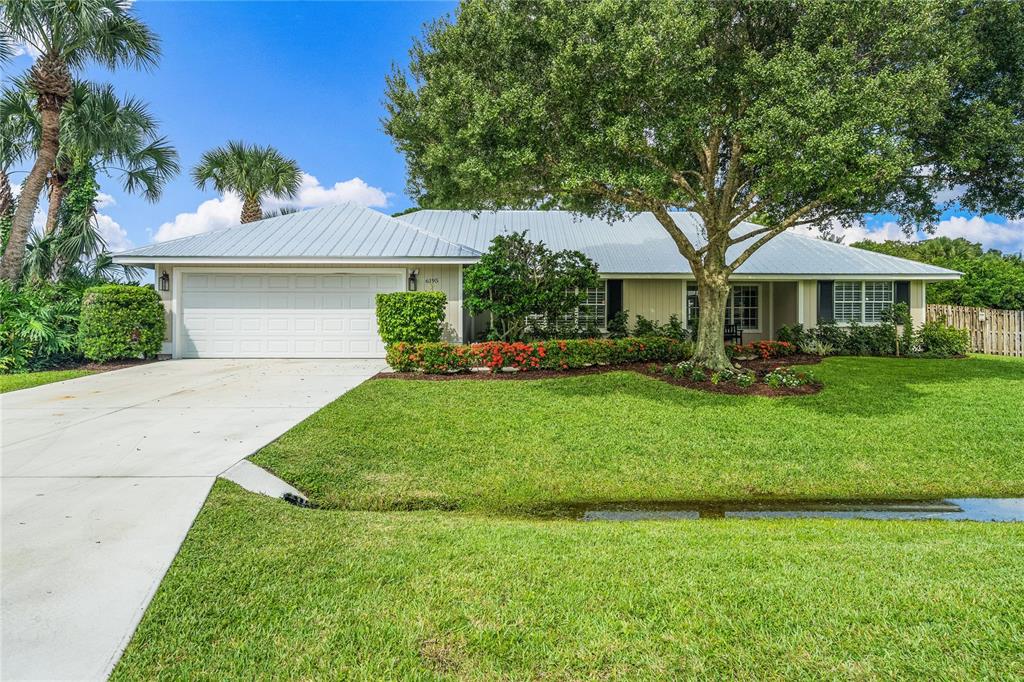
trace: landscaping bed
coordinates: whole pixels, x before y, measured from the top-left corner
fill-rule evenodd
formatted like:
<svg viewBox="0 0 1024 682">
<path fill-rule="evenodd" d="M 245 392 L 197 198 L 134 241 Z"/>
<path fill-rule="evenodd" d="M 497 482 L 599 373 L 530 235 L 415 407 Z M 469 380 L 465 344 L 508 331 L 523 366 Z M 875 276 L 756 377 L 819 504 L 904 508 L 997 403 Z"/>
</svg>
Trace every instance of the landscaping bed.
<svg viewBox="0 0 1024 682">
<path fill-rule="evenodd" d="M 755 395 L 771 397 L 814 394 L 821 390 L 821 384 L 810 384 L 793 387 L 782 386 L 774 387 L 759 382 L 745 388 L 730 382 L 714 383 L 707 381 L 698 381 L 666 374 L 662 365 L 646 362 L 636 362 L 611 365 L 599 365 L 570 369 L 540 369 L 497 371 L 483 369 L 475 371 L 439 374 L 435 373 L 386 371 L 376 374 L 373 379 L 383 379 L 425 381 L 501 381 L 553 379 L 592 375 L 618 371 L 633 371 L 671 384 L 696 390 L 735 395 Z M 795 365 L 809 365 L 821 363 L 822 357 L 805 355 L 794 355 L 785 358 L 769 359 L 734 360 L 735 364 L 755 373 L 760 380 L 770 372 L 780 367 Z"/>
</svg>

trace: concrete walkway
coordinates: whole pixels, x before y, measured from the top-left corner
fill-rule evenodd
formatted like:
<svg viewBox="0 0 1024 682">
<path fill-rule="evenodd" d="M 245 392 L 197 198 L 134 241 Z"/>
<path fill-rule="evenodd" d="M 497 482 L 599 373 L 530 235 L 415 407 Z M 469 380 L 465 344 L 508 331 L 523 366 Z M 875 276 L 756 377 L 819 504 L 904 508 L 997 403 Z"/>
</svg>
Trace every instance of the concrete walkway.
<svg viewBox="0 0 1024 682">
<path fill-rule="evenodd" d="M 4 679 L 103 679 L 110 673 L 209 492 L 215 477 L 384 367 L 381 361 L 331 360 L 193 360 L 156 363 L 0 395 L 0 427 L 2 431 L 2 601 L 0 677 Z"/>
</svg>

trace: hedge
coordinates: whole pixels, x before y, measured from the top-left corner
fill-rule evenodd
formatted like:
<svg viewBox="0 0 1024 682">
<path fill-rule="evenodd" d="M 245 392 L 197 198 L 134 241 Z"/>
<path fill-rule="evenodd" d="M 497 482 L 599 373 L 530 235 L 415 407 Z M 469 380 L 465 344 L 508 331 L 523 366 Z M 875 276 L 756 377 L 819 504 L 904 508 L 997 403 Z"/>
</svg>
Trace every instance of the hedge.
<svg viewBox="0 0 1024 682">
<path fill-rule="evenodd" d="M 376 294 L 376 311 L 379 333 L 386 346 L 398 343 L 423 343 L 440 341 L 447 300 L 445 293 L 436 291 L 423 291 L 419 292 L 401 292 Z"/>
<path fill-rule="evenodd" d="M 82 300 L 78 334 L 79 348 L 86 357 L 97 362 L 153 356 L 160 352 L 165 330 L 164 308 L 156 291 L 150 287 L 111 284 L 87 289 Z"/>
<path fill-rule="evenodd" d="M 476 367 L 486 367 L 493 371 L 511 368 L 523 371 L 540 370 L 566 370 L 598 365 L 611 365 L 635 362 L 678 362 L 693 356 L 692 343 L 665 337 L 643 337 L 616 339 L 586 339 L 525 342 L 488 342 L 464 345 L 443 342 L 414 344 L 399 343 L 388 346 L 387 363 L 397 371 L 413 371 L 436 374 L 464 372 Z"/>
</svg>

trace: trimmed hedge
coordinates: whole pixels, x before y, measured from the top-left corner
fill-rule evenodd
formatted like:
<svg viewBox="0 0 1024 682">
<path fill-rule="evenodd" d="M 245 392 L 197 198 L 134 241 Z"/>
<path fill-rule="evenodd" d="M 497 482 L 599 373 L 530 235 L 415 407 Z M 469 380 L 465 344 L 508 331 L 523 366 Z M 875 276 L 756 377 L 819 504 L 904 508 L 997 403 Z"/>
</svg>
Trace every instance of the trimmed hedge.
<svg viewBox="0 0 1024 682">
<path fill-rule="evenodd" d="M 566 370 L 598 365 L 611 365 L 635 362 L 678 362 L 693 356 L 693 345 L 688 342 L 666 337 L 645 337 L 616 339 L 583 339 L 527 342 L 488 342 L 464 345 L 443 342 L 415 344 L 397 343 L 388 347 L 387 362 L 396 371 L 413 371 L 436 374 L 464 372 L 476 367 L 486 367 L 493 371 L 511 368 L 522 371 L 539 370 Z"/>
<path fill-rule="evenodd" d="M 447 300 L 445 293 L 436 291 L 382 293 L 376 295 L 376 311 L 379 333 L 386 346 L 398 343 L 424 343 L 440 341 Z"/>
<path fill-rule="evenodd" d="M 155 356 L 161 350 L 165 329 L 164 308 L 156 291 L 150 287 L 111 284 L 87 289 L 83 297 L 78 332 L 78 341 L 81 352 L 88 358 L 97 362 Z"/>
</svg>

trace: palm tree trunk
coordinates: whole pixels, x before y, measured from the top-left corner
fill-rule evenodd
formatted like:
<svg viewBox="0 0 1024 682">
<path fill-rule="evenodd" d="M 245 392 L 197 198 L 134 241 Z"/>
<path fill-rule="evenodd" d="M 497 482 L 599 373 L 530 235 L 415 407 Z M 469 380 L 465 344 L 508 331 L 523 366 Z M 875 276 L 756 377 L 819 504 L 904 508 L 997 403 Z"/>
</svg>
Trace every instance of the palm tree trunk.
<svg viewBox="0 0 1024 682">
<path fill-rule="evenodd" d="M 263 216 L 262 212 L 261 203 L 259 197 L 246 197 L 244 200 L 241 215 L 241 222 L 243 224 L 261 220 Z"/>
<path fill-rule="evenodd" d="M 59 150 L 59 107 L 46 106 L 39 108 L 42 126 L 39 150 L 34 164 L 23 184 L 12 223 L 11 233 L 0 266 L 0 278 L 15 283 L 19 279 L 25 254 L 26 245 L 32 222 L 48 172 L 53 166 Z"/>
<path fill-rule="evenodd" d="M 6 170 L 0 168 L 0 218 L 6 217 L 8 213 L 13 211 L 14 205 L 14 200 L 12 188 Z"/>
<path fill-rule="evenodd" d="M 67 178 L 67 174 L 63 173 L 56 169 L 49 176 L 49 200 L 47 218 L 45 226 L 45 235 L 48 236 L 54 234 L 57 228 Z"/>
</svg>

